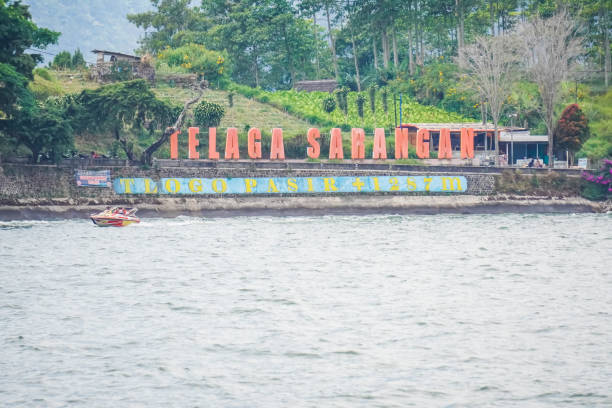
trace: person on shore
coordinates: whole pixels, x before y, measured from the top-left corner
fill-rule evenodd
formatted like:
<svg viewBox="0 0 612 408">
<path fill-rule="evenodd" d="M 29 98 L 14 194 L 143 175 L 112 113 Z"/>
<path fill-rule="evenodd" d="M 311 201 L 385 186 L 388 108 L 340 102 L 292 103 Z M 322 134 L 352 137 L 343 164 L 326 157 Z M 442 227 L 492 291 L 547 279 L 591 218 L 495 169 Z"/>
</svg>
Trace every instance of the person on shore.
<svg viewBox="0 0 612 408">
<path fill-rule="evenodd" d="M 533 158 L 532 158 L 528 165 L 529 168 L 534 167 L 535 163 L 535 159 Z"/>
</svg>

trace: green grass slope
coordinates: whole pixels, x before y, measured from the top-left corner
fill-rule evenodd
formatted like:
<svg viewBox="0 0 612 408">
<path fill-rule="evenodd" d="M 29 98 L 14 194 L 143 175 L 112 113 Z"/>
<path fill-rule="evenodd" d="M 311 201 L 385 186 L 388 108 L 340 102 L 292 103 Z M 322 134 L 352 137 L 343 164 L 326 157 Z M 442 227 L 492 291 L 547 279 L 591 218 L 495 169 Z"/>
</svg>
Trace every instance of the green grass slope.
<svg viewBox="0 0 612 408">
<path fill-rule="evenodd" d="M 268 147 L 271 130 L 278 127 L 283 129 L 288 157 L 305 157 L 306 133 L 309 127 L 319 127 L 325 140 L 331 127 L 340 127 L 347 131 L 350 127 L 363 127 L 370 132 L 375 127 L 394 128 L 394 109 L 392 96 L 388 97 L 388 111 L 384 112 L 381 92 L 377 93 L 376 113 L 371 113 L 368 99 L 364 105 L 364 119 L 357 115 L 356 103 L 357 93 L 349 93 L 348 98 L 349 110 L 346 116 L 338 109 L 328 115 L 323 109 L 323 99 L 330 94 L 319 92 L 310 93 L 291 91 L 268 92 L 232 84 L 233 106 L 229 106 L 229 91 L 209 89 L 205 90 L 203 100 L 216 103 L 225 108 L 225 115 L 221 122 L 218 133 L 221 137 L 218 147 L 222 150 L 225 130 L 229 127 L 236 127 L 239 131 L 241 142 L 241 156 L 246 156 L 246 152 L 242 153 L 242 144 L 246 150 L 246 130 L 256 127 L 262 131 L 264 154 Z M 37 75 L 32 87 L 39 97 L 72 93 L 77 93 L 83 90 L 99 87 L 98 83 L 90 81 L 86 71 L 49 71 L 50 80 Z M 404 122 L 464 122 L 473 120 L 435 107 L 421 105 L 409 99 L 403 103 Z M 102 154 L 123 156 L 122 152 L 110 134 L 81 134 L 75 136 L 75 147 L 78 152 L 85 154 L 95 151 Z M 180 106 L 195 95 L 193 90 L 172 86 L 160 76 L 160 79 L 152 89 L 159 98 Z M 135 151 L 138 155 L 159 137 L 160 131 L 153 133 L 143 132 L 133 138 L 136 142 Z M 186 139 L 186 129 L 190 126 L 198 126 L 190 112 L 187 117 L 182 134 L 181 145 Z M 155 156 L 162 158 L 169 157 L 169 146 L 164 146 Z M 204 135 L 201 135 L 200 153 L 205 156 L 207 142 Z M 345 137 L 345 145 L 350 143 L 349 137 Z M 365 150 L 371 150 L 370 142 Z"/>
<path fill-rule="evenodd" d="M 608 157 L 612 157 L 612 87 L 605 93 L 600 95 L 590 96 L 586 98 L 579 104 L 586 114 L 589 121 L 589 126 L 591 134 L 590 138 L 586 141 L 578 155 L 598 159 Z"/>
<path fill-rule="evenodd" d="M 240 94 L 269 104 L 306 120 L 323 128 L 340 127 L 346 130 L 353 127 L 363 128 L 369 131 L 377 127 L 389 129 L 395 128 L 396 116 L 399 123 L 399 100 L 394 104 L 392 95 L 387 96 L 387 108 L 385 112 L 382 93 L 377 91 L 375 101 L 375 112 L 371 111 L 369 97 L 366 92 L 361 92 L 366 98 L 363 108 L 364 118 L 359 117 L 356 100 L 358 96 L 358 92 L 349 92 L 348 97 L 348 112 L 346 116 L 338 106 L 332 113 L 327 113 L 323 107 L 323 101 L 331 94 L 324 92 L 310 92 L 290 90 L 270 92 L 235 84 L 229 88 Z M 476 120 L 432 106 L 422 105 L 410 98 L 404 97 L 402 105 L 403 123 L 411 123 L 472 122 Z"/>
</svg>

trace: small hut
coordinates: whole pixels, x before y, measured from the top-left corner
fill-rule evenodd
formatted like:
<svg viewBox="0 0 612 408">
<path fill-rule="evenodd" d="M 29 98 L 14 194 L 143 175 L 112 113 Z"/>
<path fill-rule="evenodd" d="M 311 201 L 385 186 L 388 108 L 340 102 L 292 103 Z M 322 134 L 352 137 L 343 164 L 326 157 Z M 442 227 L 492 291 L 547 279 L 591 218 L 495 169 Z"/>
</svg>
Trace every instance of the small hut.
<svg viewBox="0 0 612 408">
<path fill-rule="evenodd" d="M 295 83 L 294 88 L 299 91 L 304 91 L 311 92 L 316 91 L 329 92 L 333 92 L 337 87 L 337 81 L 332 79 L 326 80 L 317 80 L 299 81 Z"/>
<path fill-rule="evenodd" d="M 143 61 L 142 57 L 117 52 L 95 49 L 91 51 L 97 55 L 96 64 L 92 66 L 90 71 L 93 78 L 99 82 L 107 82 L 111 80 L 111 74 L 114 69 L 122 69 L 126 68 L 130 69 L 133 77 L 146 79 L 151 82 L 155 82 L 155 69 L 147 61 Z"/>
</svg>

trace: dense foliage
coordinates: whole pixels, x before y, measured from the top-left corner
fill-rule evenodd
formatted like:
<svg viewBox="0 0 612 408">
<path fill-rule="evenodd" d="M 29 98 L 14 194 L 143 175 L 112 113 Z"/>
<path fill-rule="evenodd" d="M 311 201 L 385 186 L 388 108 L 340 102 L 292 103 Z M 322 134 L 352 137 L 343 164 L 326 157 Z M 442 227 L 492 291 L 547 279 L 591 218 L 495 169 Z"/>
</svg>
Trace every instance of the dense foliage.
<svg viewBox="0 0 612 408">
<path fill-rule="evenodd" d="M 210 82 L 216 82 L 221 79 L 227 77 L 229 73 L 227 69 L 227 56 L 225 52 L 219 52 L 206 49 L 204 46 L 191 43 L 173 49 L 168 47 L 158 53 L 158 61 L 166 64 L 171 67 L 180 67 L 186 72 L 196 73 L 202 78 Z"/>
<path fill-rule="evenodd" d="M 152 132 L 159 128 L 163 128 L 173 122 L 179 114 L 181 107 L 174 106 L 164 101 L 157 99 L 145 80 L 136 80 L 106 85 L 96 89 L 82 91 L 76 99 L 79 109 L 77 127 L 81 130 L 85 130 L 101 132 L 111 132 L 124 151 L 129 159 L 134 159 L 137 153 L 135 149 L 135 142 L 145 129 Z"/>
<path fill-rule="evenodd" d="M 354 127 L 363 127 L 367 129 L 372 129 L 376 127 L 393 128 L 395 124 L 396 116 L 393 111 L 384 112 L 383 104 L 384 92 L 377 92 L 376 97 L 378 101 L 375 112 L 363 109 L 363 119 L 359 116 L 357 100 L 360 95 L 365 103 L 365 96 L 356 92 L 348 92 L 346 96 L 347 114 L 340 107 L 329 113 L 324 109 L 324 101 L 329 98 L 329 94 L 324 92 L 307 92 L 291 90 L 271 92 L 245 86 L 234 84 L 230 88 L 247 97 L 256 99 L 262 102 L 269 103 L 277 107 L 317 125 L 324 127 L 338 126 L 347 129 Z M 454 113 L 450 113 L 435 107 L 422 105 L 412 99 L 405 97 L 402 102 L 403 116 L 403 122 L 421 123 L 426 122 L 468 122 L 473 120 Z M 399 100 L 396 98 L 397 119 L 399 122 Z M 342 95 L 341 90 L 337 95 Z"/>
<path fill-rule="evenodd" d="M 581 103 L 585 108 L 585 112 L 588 119 L 591 136 L 584 144 L 579 155 L 594 158 L 612 157 L 612 89 L 609 89 L 607 93 L 593 97 L 584 97 Z"/>
<path fill-rule="evenodd" d="M 605 159 L 602 168 L 595 172 L 584 172 L 582 176 L 587 182 L 583 190 L 583 194 L 586 198 L 593 199 L 604 199 L 612 196 L 612 160 Z"/>
<path fill-rule="evenodd" d="M 37 63 L 43 62 L 40 54 L 26 52 L 31 47 L 43 48 L 57 40 L 59 33 L 38 27 L 32 22 L 28 7 L 18 2 L 0 0 L 0 141 L 4 139 L 17 144 L 23 144 L 31 149 L 34 162 L 38 159 L 40 139 L 46 139 L 50 147 L 64 143 L 64 137 L 63 126 L 55 121 L 55 112 L 48 112 L 44 108 L 36 105 L 32 94 L 28 88 L 28 82 L 33 79 L 33 70 Z M 53 128 L 60 134 L 57 139 L 47 140 L 50 133 Z M 24 132 L 25 126 L 32 126 L 32 137 Z"/>
<path fill-rule="evenodd" d="M 48 99 L 44 102 L 38 102 L 32 107 L 23 110 L 20 115 L 13 120 L 9 126 L 9 133 L 14 139 L 14 143 L 26 146 L 32 153 L 32 162 L 38 162 L 43 156 L 57 163 L 61 158 L 62 154 L 69 150 L 73 145 L 74 140 L 72 127 L 66 111 L 66 106 L 51 99 Z"/>
<path fill-rule="evenodd" d="M 210 127 L 218 127 L 225 113 L 225 109 L 221 105 L 206 101 L 202 101 L 194 108 L 194 116 L 196 124 L 206 129 Z"/>
<path fill-rule="evenodd" d="M 589 130 L 587 118 L 577 104 L 571 104 L 564 109 L 558 122 L 554 136 L 555 138 L 555 146 L 561 149 L 566 149 L 573 153 L 579 150 L 584 142 L 586 141 L 589 135 Z"/>
<path fill-rule="evenodd" d="M 0 112 L 9 117 L 18 111 L 21 103 L 31 103 L 27 86 L 28 81 L 33 79 L 32 72 L 37 63 L 42 62 L 42 56 L 36 53 L 26 52 L 30 47 L 43 47 L 56 41 L 60 33 L 37 27 L 31 20 L 31 16 L 27 6 L 16 2 L 0 0 L 0 50 L 0 101 Z"/>
</svg>

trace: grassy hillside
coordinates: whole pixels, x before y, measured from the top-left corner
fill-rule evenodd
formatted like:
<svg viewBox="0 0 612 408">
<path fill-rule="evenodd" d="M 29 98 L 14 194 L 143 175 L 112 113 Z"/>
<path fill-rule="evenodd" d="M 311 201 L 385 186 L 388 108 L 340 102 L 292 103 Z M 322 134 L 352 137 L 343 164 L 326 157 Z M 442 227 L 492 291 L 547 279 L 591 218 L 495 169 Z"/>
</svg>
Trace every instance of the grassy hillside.
<svg viewBox="0 0 612 408">
<path fill-rule="evenodd" d="M 325 137 L 330 127 L 363 127 L 370 131 L 374 127 L 393 127 L 394 121 L 393 99 L 388 97 L 388 111 L 384 112 L 381 93 L 377 93 L 375 116 L 370 110 L 368 98 L 364 105 L 364 119 L 358 117 L 355 101 L 357 93 L 349 93 L 349 111 L 347 116 L 338 107 L 329 115 L 323 108 L 323 99 L 330 94 L 320 92 L 310 93 L 291 91 L 268 92 L 233 84 L 233 108 L 229 106 L 228 91 L 210 89 L 205 91 L 203 99 L 222 105 L 227 111 L 219 126 L 222 135 L 227 127 L 239 128 L 241 144 L 246 145 L 246 130 L 255 126 L 263 131 L 264 146 L 268 141 L 272 128 L 279 127 L 283 129 L 288 150 L 293 150 L 296 157 L 304 157 L 305 135 L 308 127 L 319 127 Z M 594 157 L 606 157 L 612 145 L 612 134 L 610 130 L 612 90 L 606 94 L 584 97 L 581 105 L 589 117 L 592 135 L 581 153 Z M 77 93 L 84 89 L 97 88 L 99 84 L 88 80 L 86 71 L 52 71 L 38 70 L 31 88 L 39 98 L 70 93 Z M 404 122 L 464 122 L 473 120 L 435 107 L 427 106 L 409 100 L 404 102 Z M 108 135 L 93 135 L 83 134 L 75 137 L 76 150 L 84 154 L 93 150 L 105 154 L 117 151 L 121 157 L 121 151 L 114 146 L 114 139 Z M 193 97 L 193 90 L 170 86 L 167 81 L 160 80 L 153 89 L 159 98 L 181 105 Z M 144 133 L 138 137 L 137 153 L 149 146 L 157 136 Z M 195 126 L 192 114 L 188 116 L 184 127 Z M 168 146 L 158 152 L 158 157 L 169 157 Z M 205 151 L 206 141 L 201 139 L 201 152 Z M 344 139 L 348 147 L 349 137 Z"/>
<path fill-rule="evenodd" d="M 270 92 L 235 84 L 229 88 L 240 94 L 271 105 L 302 118 L 323 128 L 340 127 L 346 130 L 352 127 L 361 127 L 370 132 L 377 127 L 382 127 L 388 129 L 394 128 L 396 121 L 400 120 L 398 99 L 394 107 L 393 95 L 389 94 L 386 99 L 387 109 L 385 110 L 382 92 L 378 91 L 375 97 L 375 109 L 372 113 L 368 94 L 364 92 L 360 93 L 366 99 L 363 106 L 363 118 L 359 116 L 356 102 L 359 94 L 355 92 L 348 92 L 348 111 L 346 115 L 338 106 L 330 113 L 326 112 L 323 107 L 324 101 L 331 94 L 324 92 L 309 92 L 289 90 Z M 476 120 L 432 106 L 422 105 L 407 96 L 402 103 L 403 123 L 446 122 L 472 122 Z"/>
<path fill-rule="evenodd" d="M 579 104 L 586 114 L 589 121 L 589 125 L 591 136 L 583 146 L 581 151 L 579 152 L 579 156 L 597 158 L 612 157 L 612 87 L 606 93 L 597 95 L 589 95 L 582 100 Z"/>
<path fill-rule="evenodd" d="M 233 96 L 233 107 L 229 108 L 228 92 L 219 90 L 207 89 L 204 94 L 203 99 L 224 106 L 226 113 L 220 124 L 222 133 L 228 127 L 237 127 L 242 134 L 250 127 L 257 127 L 265 134 L 270 134 L 272 129 L 276 127 L 282 128 L 286 139 L 290 140 L 298 135 L 302 135 L 313 125 L 286 112 L 269 105 L 238 95 Z M 35 76 L 35 81 L 31 83 L 30 87 L 39 98 L 43 99 L 49 96 L 55 96 L 71 93 L 77 93 L 85 89 L 98 88 L 100 84 L 89 80 L 85 71 L 64 71 L 44 70 Z M 110 135 L 102 134 L 96 135 L 82 134 L 75 137 L 75 147 L 77 151 L 84 154 L 94 151 L 104 154 L 111 154 L 114 148 L 121 157 L 121 152 L 113 147 L 114 140 Z M 170 86 L 166 83 L 160 81 L 152 89 L 159 98 L 177 104 L 181 105 L 193 97 L 194 92 L 188 89 Z M 137 151 L 143 150 L 151 144 L 156 137 L 147 134 L 139 135 Z M 185 128 L 189 126 L 198 126 L 194 122 L 191 112 L 186 119 Z M 159 151 L 158 157 L 169 157 L 169 150 L 167 146 Z M 182 135 L 186 137 L 186 130 Z M 203 140 L 202 146 L 206 146 Z"/>
<path fill-rule="evenodd" d="M 241 131 L 252 127 L 256 127 L 264 131 L 270 132 L 272 128 L 279 127 L 283 129 L 288 138 L 300 133 L 305 133 L 308 128 L 312 126 L 309 122 L 305 121 L 274 107 L 240 95 L 234 95 L 233 100 L 233 107 L 229 107 L 228 92 L 220 90 L 214 90 L 210 89 L 205 91 L 203 98 L 205 100 L 216 103 L 224 107 L 226 112 L 220 124 L 220 128 L 235 127 Z M 162 99 L 177 103 L 183 103 L 189 99 L 194 92 L 181 88 L 172 88 L 163 83 L 158 85 L 153 91 Z M 193 124 L 191 117 L 188 123 Z"/>
</svg>

